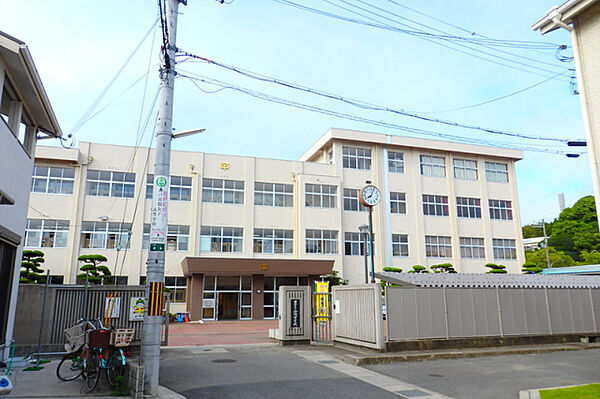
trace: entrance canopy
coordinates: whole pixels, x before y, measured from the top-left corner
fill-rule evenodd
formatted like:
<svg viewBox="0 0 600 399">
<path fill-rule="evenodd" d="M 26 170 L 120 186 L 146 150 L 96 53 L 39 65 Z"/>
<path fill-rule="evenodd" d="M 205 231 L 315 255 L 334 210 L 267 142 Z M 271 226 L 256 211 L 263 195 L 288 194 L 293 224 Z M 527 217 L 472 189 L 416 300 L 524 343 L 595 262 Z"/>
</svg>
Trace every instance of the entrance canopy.
<svg viewBox="0 0 600 399">
<path fill-rule="evenodd" d="M 230 276 L 234 275 L 243 276 L 255 275 L 282 276 L 314 275 L 317 276 L 330 274 L 335 260 L 297 259 L 231 258 L 185 257 L 181 264 L 184 275 L 189 277 L 195 274 L 203 274 L 221 276 Z"/>
</svg>

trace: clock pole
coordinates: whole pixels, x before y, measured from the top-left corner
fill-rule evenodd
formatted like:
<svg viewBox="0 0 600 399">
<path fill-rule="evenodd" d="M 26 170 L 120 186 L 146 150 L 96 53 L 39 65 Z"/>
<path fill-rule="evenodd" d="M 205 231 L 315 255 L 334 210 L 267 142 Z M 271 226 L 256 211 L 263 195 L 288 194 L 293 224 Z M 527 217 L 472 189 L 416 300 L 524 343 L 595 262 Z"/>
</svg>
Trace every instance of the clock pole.
<svg viewBox="0 0 600 399">
<path fill-rule="evenodd" d="M 369 206 L 369 249 L 371 261 L 371 283 L 375 283 L 374 270 L 374 264 L 373 243 L 373 225 L 372 220 L 373 206 Z"/>
</svg>

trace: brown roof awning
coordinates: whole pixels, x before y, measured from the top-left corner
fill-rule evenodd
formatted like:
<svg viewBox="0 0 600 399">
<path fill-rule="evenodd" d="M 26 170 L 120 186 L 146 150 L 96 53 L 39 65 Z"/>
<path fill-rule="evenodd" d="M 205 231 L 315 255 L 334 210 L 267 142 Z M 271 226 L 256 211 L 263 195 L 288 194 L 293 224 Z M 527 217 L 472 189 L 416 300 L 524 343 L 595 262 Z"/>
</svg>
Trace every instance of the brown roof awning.
<svg viewBox="0 0 600 399">
<path fill-rule="evenodd" d="M 185 276 L 191 276 L 192 274 L 227 275 L 248 275 L 259 274 L 279 276 L 325 275 L 331 273 L 333 266 L 335 260 L 295 259 L 281 259 L 233 258 L 185 257 L 181 263 L 183 272 Z"/>
</svg>

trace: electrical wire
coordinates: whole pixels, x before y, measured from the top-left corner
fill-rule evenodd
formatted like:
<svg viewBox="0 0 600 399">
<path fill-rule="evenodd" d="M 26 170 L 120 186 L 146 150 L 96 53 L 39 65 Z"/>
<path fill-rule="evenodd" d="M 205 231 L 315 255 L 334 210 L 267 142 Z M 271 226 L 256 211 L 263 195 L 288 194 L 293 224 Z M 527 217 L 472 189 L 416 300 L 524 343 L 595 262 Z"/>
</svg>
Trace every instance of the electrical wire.
<svg viewBox="0 0 600 399">
<path fill-rule="evenodd" d="M 196 82 L 200 82 L 250 95 L 255 98 L 284 105 L 291 107 L 332 116 L 348 120 L 360 122 L 391 129 L 413 133 L 418 135 L 433 136 L 471 144 L 475 143 L 484 145 L 492 146 L 496 144 L 486 140 L 464 137 L 409 127 L 389 122 L 367 118 L 335 111 L 278 97 L 242 87 L 200 75 L 190 73 L 186 71 L 180 71 L 178 76 L 187 78 L 197 87 Z M 566 155 L 565 151 L 547 148 L 539 148 L 534 145 L 520 146 L 510 143 L 504 143 L 506 148 L 510 148 L 531 151 Z"/>
<path fill-rule="evenodd" d="M 436 113 L 442 113 L 462 110 L 465 109 L 473 108 L 492 103 L 503 99 L 508 98 L 534 88 L 554 79 L 570 71 L 568 70 L 559 73 L 551 77 L 519 90 L 482 102 L 450 109 L 441 110 L 435 111 L 406 111 L 408 112 L 425 114 Z"/>
<path fill-rule="evenodd" d="M 460 42 L 472 42 L 479 39 L 459 37 L 459 36 L 438 35 L 421 31 L 403 29 L 382 23 L 374 19 L 361 14 L 338 5 L 335 6 L 345 9 L 350 12 L 356 14 L 375 22 L 370 22 L 358 19 L 348 17 L 309 7 L 287 0 L 272 0 L 278 3 L 320 15 L 343 21 L 380 29 L 406 34 L 418 37 L 424 40 L 466 55 L 495 64 L 516 70 L 540 76 L 548 77 L 548 73 L 554 73 L 550 71 L 542 73 L 516 66 L 520 64 L 533 69 L 539 70 L 540 68 L 519 62 L 515 60 L 507 59 L 485 51 L 473 48 Z M 502 46 L 527 49 L 534 49 L 537 47 L 527 47 L 523 45 L 519 46 L 505 42 L 503 45 L 498 42 L 497 46 Z M 538 48 L 554 49 L 559 45 L 546 44 L 547 46 Z M 450 44 L 457 45 L 465 49 L 462 49 L 451 46 Z M 509 64 L 498 60 L 499 59 L 506 59 Z M 436 39 L 448 42 L 452 43 L 442 43 Z M 475 54 L 471 52 L 474 51 L 485 55 Z M 485 39 L 488 40 L 496 40 L 494 39 Z M 518 64 L 513 65 L 509 63 Z"/>
<path fill-rule="evenodd" d="M 158 20 L 155 20 L 150 28 L 125 61 L 97 98 L 91 104 L 71 130 L 68 137 L 70 138 L 78 132 L 81 128 L 90 118 L 90 116 L 120 75 L 147 38 L 154 28 Z"/>
<path fill-rule="evenodd" d="M 420 120 L 430 122 L 468 129 L 482 131 L 488 133 L 508 136 L 531 140 L 539 140 L 566 143 L 567 139 L 522 134 L 472 125 L 430 117 L 391 108 L 384 106 L 372 104 L 361 100 L 349 98 L 319 90 L 302 86 L 257 73 L 214 61 L 214 60 L 199 56 L 180 50 L 180 54 L 206 62 L 237 73 L 250 78 L 261 81 L 276 84 L 284 87 L 343 102 L 359 108 L 370 110 L 387 112 Z"/>
</svg>

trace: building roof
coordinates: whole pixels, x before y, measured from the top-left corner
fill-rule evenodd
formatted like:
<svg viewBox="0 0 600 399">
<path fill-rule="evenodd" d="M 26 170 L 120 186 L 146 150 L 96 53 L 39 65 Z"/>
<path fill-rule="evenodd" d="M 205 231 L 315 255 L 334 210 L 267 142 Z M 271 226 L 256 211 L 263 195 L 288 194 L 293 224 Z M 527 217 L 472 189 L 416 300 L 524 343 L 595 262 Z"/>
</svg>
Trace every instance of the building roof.
<svg viewBox="0 0 600 399">
<path fill-rule="evenodd" d="M 23 101 L 23 117 L 28 125 L 36 127 L 40 131 L 54 137 L 62 137 L 62 132 L 30 53 L 25 43 L 5 33 L 0 31 L 0 58 L 4 62 L 6 69 L 6 73 L 14 87 L 21 101 Z"/>
<path fill-rule="evenodd" d="M 189 277 L 193 274 L 228 275 L 249 275 L 258 274 L 280 276 L 325 275 L 330 274 L 334 264 L 334 260 L 301 259 L 243 258 L 220 258 L 198 257 L 185 257 L 181 263 L 184 275 Z"/>
<path fill-rule="evenodd" d="M 409 273 L 383 272 L 374 274 L 378 278 L 400 286 L 433 287 L 476 288 L 590 288 L 600 288 L 600 276 L 553 275 L 527 274 L 473 274 L 461 273 L 453 274 L 431 273 Z"/>
<path fill-rule="evenodd" d="M 600 265 L 583 265 L 581 266 L 559 267 L 543 269 L 541 273 L 545 275 L 553 275 L 578 274 L 583 275 L 596 274 L 600 274 Z"/>
<path fill-rule="evenodd" d="M 417 138 L 360 131 L 333 128 L 328 131 L 307 151 L 300 157 L 300 161 L 311 161 L 318 155 L 320 151 L 326 148 L 334 141 L 362 142 L 366 144 L 379 144 L 388 146 L 407 147 L 447 152 L 453 152 L 469 154 L 478 154 L 502 158 L 510 158 L 516 160 L 523 159 L 523 152 L 519 150 L 487 146 Z"/>
<path fill-rule="evenodd" d="M 600 0 L 569 0 L 562 4 L 563 5 L 556 6 L 547 11 L 546 15 L 531 26 L 533 30 L 540 30 L 541 35 L 562 27 L 566 28 L 578 15 L 592 5 L 598 2 Z"/>
</svg>

